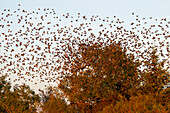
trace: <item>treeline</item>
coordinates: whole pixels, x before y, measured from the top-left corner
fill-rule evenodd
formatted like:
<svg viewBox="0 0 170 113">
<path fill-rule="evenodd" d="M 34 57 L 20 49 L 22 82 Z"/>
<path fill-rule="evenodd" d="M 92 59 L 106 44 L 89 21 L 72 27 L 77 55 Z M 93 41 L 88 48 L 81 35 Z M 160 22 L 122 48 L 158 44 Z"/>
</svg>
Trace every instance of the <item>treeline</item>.
<svg viewBox="0 0 170 113">
<path fill-rule="evenodd" d="M 129 23 L 123 21 L 115 16 L 103 18 L 97 15 L 87 16 L 78 13 L 76 17 L 68 13 L 61 15 L 56 15 L 59 13 L 53 9 L 47 8 L 38 8 L 38 10 L 32 11 L 28 11 L 19 6 L 17 10 L 4 9 L 1 14 L 0 37 L 0 74 L 5 74 L 0 76 L 0 112 L 5 113 L 32 113 L 36 112 L 49 113 L 138 113 L 170 113 L 170 88 L 164 88 L 170 81 L 170 65 L 169 58 L 170 54 L 169 41 L 170 35 L 169 18 L 141 18 L 137 15 L 133 13 L 134 21 Z M 40 91 L 38 95 L 27 85 L 16 85 L 12 87 L 11 83 L 5 78 L 13 76 L 14 74 L 15 78 L 12 82 L 21 81 L 25 83 L 30 82 L 35 82 L 38 86 L 38 82 L 43 83 L 47 82 L 55 84 L 55 87 L 50 87 L 45 91 Z"/>
<path fill-rule="evenodd" d="M 37 112 L 37 108 L 42 109 L 41 112 L 44 113 L 124 113 L 128 112 L 133 113 L 139 112 L 140 113 L 170 113 L 170 88 L 163 88 L 168 82 L 170 74 L 169 74 L 168 70 L 164 68 L 165 61 L 160 62 L 157 54 L 155 49 L 153 48 L 148 61 L 145 61 L 143 66 L 148 67 L 144 70 L 142 72 L 140 67 L 143 63 L 139 61 L 135 61 L 135 57 L 131 54 L 127 54 L 125 49 L 120 46 L 120 44 L 113 43 L 106 46 L 102 46 L 98 43 L 93 45 L 89 45 L 84 43 L 79 45 L 78 54 L 76 53 L 69 57 L 65 56 L 65 61 L 66 61 L 63 65 L 62 69 L 64 76 L 58 78 L 60 82 L 57 87 L 49 87 L 47 91 L 43 91 L 38 95 L 33 91 L 26 85 L 15 85 L 11 90 L 11 83 L 5 80 L 5 76 L 1 76 L 0 81 L 0 111 L 10 113 L 24 113 Z M 76 56 L 81 54 L 81 57 Z M 73 49 L 70 49 L 71 52 Z"/>
</svg>

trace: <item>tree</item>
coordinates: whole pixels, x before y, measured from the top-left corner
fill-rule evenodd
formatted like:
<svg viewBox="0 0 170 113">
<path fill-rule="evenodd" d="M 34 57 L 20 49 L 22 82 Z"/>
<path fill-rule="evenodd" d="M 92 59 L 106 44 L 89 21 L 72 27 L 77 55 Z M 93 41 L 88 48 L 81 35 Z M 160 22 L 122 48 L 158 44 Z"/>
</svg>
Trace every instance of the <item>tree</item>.
<svg viewBox="0 0 170 113">
<path fill-rule="evenodd" d="M 11 84 L 5 80 L 6 77 L 5 76 L 2 76 L 0 77 L 0 96 L 1 98 L 0 98 L 0 103 L 2 104 L 0 105 L 0 111 L 2 111 L 2 112 L 7 112 L 8 111 L 7 106 L 3 102 L 5 100 L 5 97 L 7 95 L 7 93 L 10 93 L 11 94 L 10 89 L 11 89 Z M 8 95 L 10 95 L 8 94 Z"/>
<path fill-rule="evenodd" d="M 68 62 L 65 63 L 63 67 L 69 66 L 71 68 L 62 68 L 65 72 L 69 70 L 70 72 L 65 75 L 60 81 L 59 87 L 68 99 L 69 100 L 73 110 L 76 110 L 85 112 L 89 112 L 101 110 L 103 107 L 111 103 L 111 102 L 119 100 L 119 96 L 125 96 L 127 99 L 134 94 L 135 90 L 139 85 L 138 76 L 138 70 L 137 68 L 139 64 L 140 63 L 134 62 L 133 56 L 131 55 L 126 54 L 126 50 L 122 48 L 119 44 L 113 43 L 109 45 L 105 46 L 99 44 L 101 43 L 90 45 L 83 43 L 84 44 L 79 44 L 79 48 L 77 52 L 72 56 L 68 57 L 70 63 L 68 66 Z M 70 53 L 73 53 L 72 49 L 70 49 Z"/>
<path fill-rule="evenodd" d="M 157 99 L 153 96 L 155 95 L 143 95 L 139 94 L 136 96 L 132 96 L 130 99 L 130 100 L 123 99 L 117 102 L 116 105 L 112 104 L 109 104 L 111 105 L 105 107 L 101 112 L 97 112 L 100 113 L 137 113 L 135 112 L 144 113 L 161 113 L 159 112 L 164 113 L 168 113 L 169 111 L 167 108 L 157 101 Z"/>
<path fill-rule="evenodd" d="M 52 87 L 49 87 L 46 92 L 46 94 L 41 91 L 42 92 L 41 94 L 43 102 L 42 103 L 41 107 L 43 112 L 48 113 L 66 113 L 70 111 L 69 108 L 69 107 L 64 99 L 57 89 L 53 89 Z"/>
<path fill-rule="evenodd" d="M 11 83 L 6 81 L 5 78 L 6 78 L 5 76 L 1 76 L 0 79 L 1 80 L 0 83 L 0 98 L 1 96 L 0 101 L 1 105 L 0 106 L 0 110 L 3 112 L 7 112 L 9 113 L 14 112 L 18 113 L 25 112 L 25 113 L 36 112 L 36 102 L 39 102 L 40 100 L 39 96 L 37 94 L 36 95 L 34 91 L 30 89 L 30 87 L 24 84 L 19 86 L 20 85 L 15 85 L 13 89 L 11 89 Z"/>
<path fill-rule="evenodd" d="M 143 71 L 141 75 L 142 77 L 141 76 L 142 80 L 142 84 L 144 84 L 140 87 L 142 92 L 141 93 L 147 94 L 151 93 L 158 94 L 169 81 L 169 76 L 168 69 L 166 68 L 164 68 L 164 64 L 166 61 L 167 60 L 161 61 L 159 61 L 159 56 L 156 54 L 157 52 L 155 48 L 153 48 L 152 53 L 151 51 L 150 57 L 149 59 L 145 61 L 145 65 L 147 68 L 147 69 Z"/>
<path fill-rule="evenodd" d="M 170 87 L 165 89 L 164 89 L 161 91 L 160 91 L 158 95 L 157 94 L 155 98 L 157 99 L 157 103 L 158 102 L 165 107 L 168 112 L 168 109 L 170 113 L 170 108 L 169 110 L 170 106 L 170 94 L 169 96 L 170 92 Z"/>
<path fill-rule="evenodd" d="M 157 112 L 155 109 L 167 111 L 169 107 L 169 88 L 163 90 L 163 86 L 167 84 L 169 79 L 168 67 L 166 70 L 164 64 L 165 61 L 159 62 L 156 47 L 152 48 L 156 43 L 159 49 L 160 55 L 166 58 L 169 57 L 169 23 L 168 18 L 155 19 L 149 18 L 153 22 L 147 22 L 147 18 L 140 19 L 137 14 L 135 21 L 130 23 L 131 27 L 125 28 L 128 24 L 115 16 L 114 19 L 109 17 L 102 18 L 97 15 L 90 18 L 89 19 L 79 13 L 78 14 L 78 19 L 74 19 L 69 13 L 63 15 L 64 18 L 57 16 L 54 10 L 49 8 L 44 8 L 44 14 L 38 7 L 38 10 L 30 12 L 20 8 L 12 14 L 10 9 L 5 9 L 2 13 L 0 29 L 1 27 L 0 34 L 1 40 L 0 45 L 2 52 L 0 56 L 0 74 L 3 72 L 8 75 L 17 75 L 16 79 L 12 82 L 16 82 L 22 80 L 26 82 L 46 82 L 50 83 L 53 82 L 59 87 L 53 90 L 49 89 L 47 94 L 43 94 L 43 102 L 42 109 L 46 112 L 86 112 L 88 113 L 100 111 L 107 112 L 124 112 L 128 109 L 129 112 L 145 110 L 149 112 Z M 13 89 L 11 89 L 11 84 L 5 80 L 5 77 L 1 77 L 0 88 L 0 110 L 3 112 L 35 112 L 36 102 L 39 102 L 39 96 L 34 93 L 27 85 L 15 85 Z M 140 71 L 141 66 L 147 67 L 144 71 Z M 61 23 L 57 21 L 62 19 L 65 19 Z M 145 106 L 144 109 L 140 109 L 140 106 Z M 47 22 L 48 19 L 53 20 Z M 150 49 L 154 50 L 150 53 Z M 61 74 L 61 78 L 57 77 Z M 38 81 L 34 79 L 38 77 Z M 133 107 L 134 100 L 136 102 Z M 59 79 L 59 86 L 57 83 Z M 40 10 L 41 18 L 39 12 Z M 168 62 L 166 63 L 170 66 Z"/>
</svg>

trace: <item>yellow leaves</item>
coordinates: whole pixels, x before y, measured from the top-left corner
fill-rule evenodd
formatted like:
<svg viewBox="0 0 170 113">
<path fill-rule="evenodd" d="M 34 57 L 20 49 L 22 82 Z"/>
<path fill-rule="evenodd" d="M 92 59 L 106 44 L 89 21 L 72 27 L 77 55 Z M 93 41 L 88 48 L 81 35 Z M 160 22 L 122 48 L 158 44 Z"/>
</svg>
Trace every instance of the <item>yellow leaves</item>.
<svg viewBox="0 0 170 113">
<path fill-rule="evenodd" d="M 146 112 L 144 113 L 149 112 L 159 113 L 161 112 L 168 113 L 168 111 L 165 107 L 158 103 L 157 102 L 153 95 L 140 95 L 139 93 L 139 95 L 131 97 L 129 101 L 125 99 L 122 99 L 119 101 L 114 105 L 114 103 L 113 103 L 108 106 L 104 107 L 102 111 L 98 113 L 121 113 L 126 112 L 131 113 L 142 112 Z"/>
</svg>

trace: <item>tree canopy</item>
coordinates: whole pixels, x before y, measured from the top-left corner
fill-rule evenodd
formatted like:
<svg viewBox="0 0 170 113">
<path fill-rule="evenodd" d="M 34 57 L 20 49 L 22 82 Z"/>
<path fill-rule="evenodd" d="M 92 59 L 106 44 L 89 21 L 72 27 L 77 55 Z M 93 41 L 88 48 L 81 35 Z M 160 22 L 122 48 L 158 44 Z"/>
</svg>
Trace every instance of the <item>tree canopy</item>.
<svg viewBox="0 0 170 113">
<path fill-rule="evenodd" d="M 15 11 L 11 12 L 5 9 L 1 14 L 0 35 L 0 64 L 0 112 L 15 113 L 23 113 L 38 112 L 47 113 L 116 113 L 133 112 L 131 113 L 142 112 L 169 113 L 170 103 L 169 95 L 170 89 L 164 87 L 169 83 L 170 71 L 169 69 L 170 65 L 169 58 L 170 54 L 169 45 L 170 39 L 169 30 L 169 18 L 153 19 L 140 18 L 132 12 L 132 16 L 136 18 L 134 22 L 126 23 L 115 16 L 111 18 L 107 17 L 103 18 L 97 15 L 90 18 L 79 13 L 77 15 L 77 19 L 74 19 L 69 13 L 61 15 L 63 17 L 58 17 L 54 9 L 46 8 L 42 10 L 39 7 L 37 11 L 30 12 L 20 8 Z M 42 87 L 37 83 L 42 83 L 47 86 L 54 85 L 44 90 L 39 90 L 41 94 L 36 94 L 26 82 L 33 83 L 40 88 Z M 25 84 L 11 86 L 11 81 L 14 83 L 21 81 Z"/>
<path fill-rule="evenodd" d="M 24 84 L 22 85 L 18 85 L 16 84 L 11 90 L 11 83 L 5 80 L 6 77 L 5 76 L 1 76 L 0 79 L 0 110 L 1 112 L 14 113 L 25 113 L 36 112 L 36 101 L 37 103 L 41 100 L 40 99 L 39 95 L 35 94 L 36 93 L 32 90 L 31 90 L 29 86 Z"/>
</svg>

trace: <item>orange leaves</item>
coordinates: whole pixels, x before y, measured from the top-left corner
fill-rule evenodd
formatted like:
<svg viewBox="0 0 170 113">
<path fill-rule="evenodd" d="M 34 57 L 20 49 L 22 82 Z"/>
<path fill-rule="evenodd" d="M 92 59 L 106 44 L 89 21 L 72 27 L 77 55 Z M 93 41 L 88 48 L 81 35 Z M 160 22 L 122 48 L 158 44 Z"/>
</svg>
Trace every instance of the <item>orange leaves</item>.
<svg viewBox="0 0 170 113">
<path fill-rule="evenodd" d="M 135 65 L 136 64 L 132 61 L 128 60 L 127 56 L 119 45 L 115 44 L 107 45 L 109 46 L 99 45 L 104 43 L 97 43 L 90 45 L 86 45 L 84 42 L 83 44 L 79 44 L 79 48 L 77 52 L 79 54 L 74 54 L 71 58 L 77 62 L 74 62 L 74 64 L 72 60 L 71 67 L 70 65 L 71 70 L 75 70 L 70 72 L 70 77 L 66 78 L 63 78 L 62 83 L 61 81 L 62 85 L 63 83 L 68 85 L 66 87 L 70 87 L 71 93 L 67 92 L 66 95 L 72 98 L 69 99 L 74 99 L 78 100 L 78 104 L 79 102 L 83 98 L 85 99 L 84 103 L 86 103 L 88 99 L 88 101 L 92 102 L 93 100 L 95 104 L 103 99 L 106 101 L 111 101 L 113 100 L 107 100 L 110 99 L 107 94 L 112 92 L 115 90 L 123 92 L 124 95 L 128 94 L 128 91 L 124 91 L 132 88 L 130 87 L 131 81 L 125 83 L 126 79 L 127 78 L 121 77 L 124 76 L 121 72 L 123 71 L 121 66 L 123 65 L 132 64 L 130 68 L 134 71 L 130 73 L 136 75 L 137 71 Z M 59 86 L 64 93 L 66 89 L 66 88 L 59 85 Z M 128 67 L 127 69 L 128 70 L 123 73 L 130 71 Z M 79 105 L 80 109 L 84 106 Z M 73 49 L 69 49 L 70 52 Z M 71 84 L 67 84 L 67 82 L 71 83 Z M 88 68 L 88 71 L 85 70 Z M 127 76 L 129 75 L 127 72 Z M 134 77 L 133 75 L 130 77 Z M 69 101 L 73 101 L 75 100 L 71 100 Z M 77 56 L 82 56 L 80 57 Z M 103 107 L 99 108 L 100 109 Z M 86 110 L 88 109 L 83 109 Z"/>
<path fill-rule="evenodd" d="M 41 11 L 39 7 L 38 10 L 30 12 L 23 9 L 17 9 L 21 12 L 14 11 L 15 15 L 7 14 L 8 9 L 1 13 L 1 23 L 0 28 L 5 29 L 0 31 L 0 44 L 1 58 L 0 56 L 1 71 L 8 75 L 16 74 L 19 78 L 15 80 L 19 81 L 23 76 L 23 72 L 28 76 L 32 76 L 27 80 L 32 82 L 36 78 L 42 82 L 54 83 L 56 86 L 56 81 L 60 81 L 59 86 L 60 92 L 63 93 L 62 98 L 66 98 L 71 103 L 69 108 L 74 110 L 68 112 L 96 112 L 103 109 L 107 105 L 113 102 L 117 103 L 120 99 L 118 95 L 121 95 L 123 99 L 129 99 L 138 93 L 147 94 L 151 93 L 155 94 L 162 90 L 162 87 L 168 82 L 169 54 L 169 25 L 168 18 L 162 18 L 160 23 L 153 25 L 153 23 L 147 22 L 147 18 L 140 19 L 139 16 L 132 13 L 136 18 L 135 22 L 130 22 L 131 29 L 127 28 L 120 19 L 115 16 L 113 21 L 110 17 L 101 18 L 96 15 L 89 18 L 92 21 L 86 21 L 88 16 L 82 16 L 79 12 L 77 20 L 68 14 L 63 14 L 64 19 L 59 17 L 53 9 L 46 8 Z M 51 99 L 46 105 L 47 109 L 54 113 L 57 108 L 64 110 L 60 103 L 64 106 L 61 98 L 50 97 Z M 162 59 L 166 59 L 166 62 L 162 62 L 158 58 Z M 9 16 L 13 17 L 12 21 L 8 18 Z M 110 106 L 108 109 L 112 108 L 114 106 Z M 14 26 L 15 30 L 10 26 Z M 25 76 L 24 80 L 27 81 Z M 156 19 L 154 20 L 158 21 L 160 20 Z M 156 55 L 157 52 L 160 55 Z M 53 104 L 55 104 L 55 109 L 53 105 Z"/>
<path fill-rule="evenodd" d="M 167 108 L 163 106 L 159 103 L 157 101 L 153 95 L 140 95 L 139 93 L 139 95 L 131 97 L 130 100 L 122 99 L 119 101 L 114 105 L 114 103 L 110 104 L 110 105 L 105 107 L 101 113 L 108 113 L 113 112 L 111 113 L 122 112 L 153 112 L 157 113 L 161 112 L 168 113 L 168 112 Z"/>
</svg>

